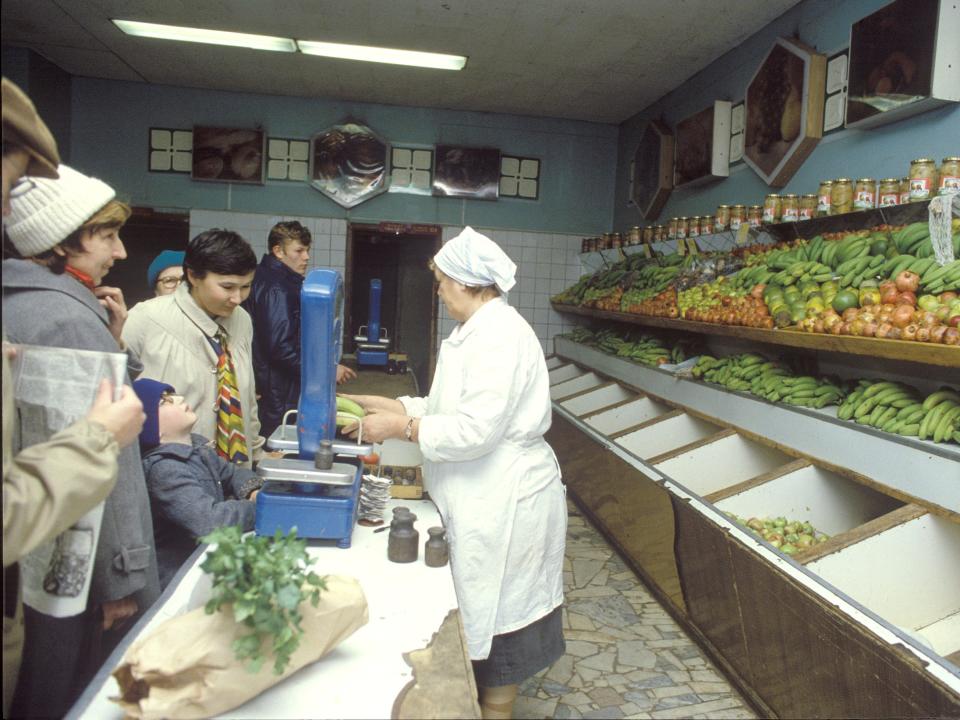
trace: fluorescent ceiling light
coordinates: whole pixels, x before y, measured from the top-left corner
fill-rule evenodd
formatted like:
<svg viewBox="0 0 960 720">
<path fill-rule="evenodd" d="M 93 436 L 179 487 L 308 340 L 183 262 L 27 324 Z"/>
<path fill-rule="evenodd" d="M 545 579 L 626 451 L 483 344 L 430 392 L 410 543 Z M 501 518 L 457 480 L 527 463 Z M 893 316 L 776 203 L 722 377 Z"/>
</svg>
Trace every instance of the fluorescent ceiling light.
<svg viewBox="0 0 960 720">
<path fill-rule="evenodd" d="M 465 66 L 467 58 L 463 56 L 365 46 L 334 43 L 298 40 L 297 45 L 302 53 L 336 58 L 450 70 L 460 70 Z"/>
<path fill-rule="evenodd" d="M 176 26 L 126 20 L 112 19 L 113 23 L 126 34 L 143 37 L 249 48 L 253 49 L 283 52 L 296 52 L 296 45 L 293 39 L 287 38 Z"/>
</svg>

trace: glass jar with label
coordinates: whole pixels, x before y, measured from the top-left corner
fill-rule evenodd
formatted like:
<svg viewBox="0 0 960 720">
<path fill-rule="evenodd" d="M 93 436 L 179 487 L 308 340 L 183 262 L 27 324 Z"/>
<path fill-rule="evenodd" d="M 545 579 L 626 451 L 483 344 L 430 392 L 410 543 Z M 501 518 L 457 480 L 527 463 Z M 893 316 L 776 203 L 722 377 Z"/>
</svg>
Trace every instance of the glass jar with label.
<svg viewBox="0 0 960 720">
<path fill-rule="evenodd" d="M 781 222 L 792 222 L 799 220 L 799 196 L 796 194 L 784 194 L 781 200 Z"/>
<path fill-rule="evenodd" d="M 900 200 L 900 180 L 896 178 L 887 178 L 880 181 L 878 193 L 878 207 L 886 207 L 899 204 Z"/>
<path fill-rule="evenodd" d="M 798 220 L 808 220 L 813 218 L 817 215 L 818 203 L 818 198 L 817 194 L 805 194 L 800 197 L 798 216 Z"/>
<path fill-rule="evenodd" d="M 747 221 L 751 228 L 760 228 L 763 221 L 763 206 L 759 205 L 752 205 L 747 208 Z"/>
<path fill-rule="evenodd" d="M 763 223 L 776 223 L 780 221 L 781 211 L 781 198 L 779 194 L 767 194 L 763 205 L 762 218 Z"/>
<path fill-rule="evenodd" d="M 639 226 L 632 226 L 628 234 L 628 245 L 635 245 L 641 243 L 642 231 Z"/>
<path fill-rule="evenodd" d="M 960 157 L 945 157 L 942 161 L 939 174 L 939 188 L 938 193 L 941 195 L 960 193 Z"/>
<path fill-rule="evenodd" d="M 877 188 L 876 181 L 871 178 L 861 178 L 856 181 L 854 192 L 854 208 L 858 210 L 873 209 L 876 205 L 876 194 Z"/>
<path fill-rule="evenodd" d="M 667 227 L 667 239 L 676 239 L 679 221 L 679 218 L 674 217 L 669 220 Z"/>
<path fill-rule="evenodd" d="M 830 180 L 826 180 L 820 182 L 817 194 L 818 201 L 817 210 L 817 216 L 826 216 L 831 214 L 832 188 L 834 182 Z"/>
<path fill-rule="evenodd" d="M 741 225 L 747 221 L 746 206 L 737 204 L 739 205 L 734 205 L 730 208 L 729 229 L 734 231 L 738 230 Z"/>
<path fill-rule="evenodd" d="M 621 233 L 617 232 L 618 233 L 612 233 L 611 240 L 611 248 L 619 248 L 623 245 Z"/>
<path fill-rule="evenodd" d="M 853 209 L 853 184 L 851 180 L 847 178 L 839 178 L 834 180 L 831 189 L 831 200 L 830 215 L 836 215 L 851 212 Z"/>
<path fill-rule="evenodd" d="M 678 218 L 677 224 L 676 235 L 676 239 L 684 239 L 688 237 L 689 223 L 689 218 L 685 216 Z"/>
<path fill-rule="evenodd" d="M 715 220 L 714 216 L 702 216 L 700 220 L 700 235 L 708 235 L 715 232 Z"/>
<path fill-rule="evenodd" d="M 667 239 L 667 226 L 659 224 L 654 227 L 653 238 L 653 242 L 661 242 Z"/>
<path fill-rule="evenodd" d="M 688 228 L 688 232 L 687 234 L 689 238 L 699 237 L 700 233 L 700 226 L 701 216 L 694 216 L 689 219 Z"/>
<path fill-rule="evenodd" d="M 645 243 L 649 243 L 653 241 L 654 233 L 654 229 L 655 229 L 653 225 L 649 225 L 643 228 L 641 236 L 641 241 Z"/>
<path fill-rule="evenodd" d="M 717 208 L 714 223 L 714 232 L 721 232 L 727 230 L 730 225 L 730 216 L 731 210 L 729 205 L 719 205 Z"/>
<path fill-rule="evenodd" d="M 899 204 L 905 204 L 910 202 L 910 180 L 908 176 L 900 179 Z"/>
<path fill-rule="evenodd" d="M 933 196 L 937 186 L 937 169 L 934 160 L 929 158 L 920 158 L 911 161 L 909 173 L 910 183 L 910 202 L 928 200 Z"/>
</svg>

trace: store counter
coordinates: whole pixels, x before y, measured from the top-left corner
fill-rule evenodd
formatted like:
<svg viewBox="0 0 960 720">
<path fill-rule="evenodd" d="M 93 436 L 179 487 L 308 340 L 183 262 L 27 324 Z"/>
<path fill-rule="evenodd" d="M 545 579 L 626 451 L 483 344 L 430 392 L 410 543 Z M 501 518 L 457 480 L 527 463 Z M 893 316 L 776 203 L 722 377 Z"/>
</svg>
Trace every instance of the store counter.
<svg viewBox="0 0 960 720">
<path fill-rule="evenodd" d="M 369 608 L 369 621 L 326 656 L 227 714 L 232 718 L 329 718 L 480 717 L 474 681 L 463 635 L 450 567 L 430 568 L 423 561 L 423 548 L 428 528 L 441 524 L 438 512 L 430 500 L 390 500 L 384 515 L 390 519 L 394 507 L 405 505 L 418 516 L 415 525 L 420 535 L 418 561 L 404 565 L 387 561 L 388 529 L 356 526 L 349 549 L 338 549 L 334 542 L 314 541 L 308 547 L 317 573 L 356 576 L 366 595 Z M 208 578 L 199 568 L 205 553 L 200 548 L 148 614 L 132 629 L 67 716 L 73 718 L 123 718 L 122 709 L 108 699 L 120 693 L 111 674 L 130 645 L 165 620 L 201 605 L 207 596 Z M 269 662 L 260 671 L 271 672 Z"/>
</svg>

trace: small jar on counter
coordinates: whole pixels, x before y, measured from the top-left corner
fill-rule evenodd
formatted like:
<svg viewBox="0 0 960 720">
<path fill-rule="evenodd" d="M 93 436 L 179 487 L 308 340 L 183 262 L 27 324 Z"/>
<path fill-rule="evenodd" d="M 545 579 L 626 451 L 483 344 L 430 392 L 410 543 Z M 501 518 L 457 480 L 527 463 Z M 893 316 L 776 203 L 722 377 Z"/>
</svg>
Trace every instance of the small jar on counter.
<svg viewBox="0 0 960 720">
<path fill-rule="evenodd" d="M 934 160 L 929 158 L 921 158 L 911 161 L 909 174 L 910 184 L 910 202 L 927 200 L 933 197 L 937 183 L 937 169 Z"/>
<path fill-rule="evenodd" d="M 781 222 L 793 222 L 799 220 L 799 196 L 796 194 L 784 194 L 781 199 Z"/>
<path fill-rule="evenodd" d="M 671 240 L 676 239 L 678 230 L 679 218 L 674 217 L 669 220 L 667 227 L 667 239 Z"/>
<path fill-rule="evenodd" d="M 653 241 L 655 227 L 653 225 L 649 225 L 644 227 L 641 234 L 641 241 L 644 243 L 649 243 Z"/>
<path fill-rule="evenodd" d="M 668 239 L 668 230 L 667 226 L 661 224 L 657 224 L 654 228 L 653 242 L 662 242 Z"/>
<path fill-rule="evenodd" d="M 939 185 L 938 194 L 943 195 L 960 193 L 960 157 L 945 157 L 942 161 L 939 174 Z"/>
<path fill-rule="evenodd" d="M 729 205 L 720 205 L 717 207 L 714 224 L 714 232 L 721 232 L 730 228 L 730 223 L 731 209 Z"/>
<path fill-rule="evenodd" d="M 776 223 L 780 221 L 781 211 L 781 198 L 779 194 L 768 194 L 765 198 L 762 213 L 762 220 L 764 224 Z"/>
<path fill-rule="evenodd" d="M 836 215 L 851 212 L 853 209 L 853 184 L 851 180 L 847 178 L 839 178 L 834 180 L 831 189 L 831 200 L 830 215 Z"/>
<path fill-rule="evenodd" d="M 627 244 L 632 246 L 640 243 L 642 236 L 642 229 L 638 226 L 633 226 L 630 230 L 628 234 L 628 240 Z"/>
<path fill-rule="evenodd" d="M 612 238 L 611 247 L 614 248 L 619 248 L 623 246 L 623 239 L 621 233 L 617 232 L 612 234 Z"/>
<path fill-rule="evenodd" d="M 808 220 L 817 216 L 818 198 L 817 194 L 805 194 L 800 197 L 798 216 L 798 220 Z"/>
<path fill-rule="evenodd" d="M 875 180 L 871 178 L 861 178 L 856 181 L 854 192 L 854 208 L 858 210 L 873 209 L 876 205 L 877 184 Z"/>
<path fill-rule="evenodd" d="M 685 239 L 688 237 L 689 225 L 689 217 L 684 216 L 677 219 L 677 223 L 675 239 Z"/>
<path fill-rule="evenodd" d="M 747 215 L 746 206 L 738 204 L 730 207 L 729 223 L 728 228 L 734 231 L 738 230 L 743 223 L 747 222 Z"/>
<path fill-rule="evenodd" d="M 714 216 L 701 216 L 700 223 L 700 235 L 707 235 L 715 233 L 715 220 Z"/>
<path fill-rule="evenodd" d="M 688 227 L 688 231 L 687 235 L 691 238 L 697 237 L 701 234 L 700 230 L 700 226 L 701 216 L 694 216 L 689 219 Z"/>
<path fill-rule="evenodd" d="M 763 222 L 763 206 L 759 205 L 750 205 L 747 209 L 747 221 L 750 226 L 755 229 L 760 228 Z"/>
<path fill-rule="evenodd" d="M 827 216 L 831 214 L 832 191 L 833 181 L 829 180 L 825 180 L 820 182 L 817 194 L 818 201 L 817 208 L 817 217 Z"/>
<path fill-rule="evenodd" d="M 900 180 L 900 188 L 899 192 L 900 196 L 899 204 L 905 204 L 910 202 L 910 181 L 909 177 L 905 177 Z"/>
<path fill-rule="evenodd" d="M 887 178 L 880 181 L 878 193 L 878 207 L 886 207 L 896 205 L 900 203 L 900 180 L 896 178 Z"/>
</svg>

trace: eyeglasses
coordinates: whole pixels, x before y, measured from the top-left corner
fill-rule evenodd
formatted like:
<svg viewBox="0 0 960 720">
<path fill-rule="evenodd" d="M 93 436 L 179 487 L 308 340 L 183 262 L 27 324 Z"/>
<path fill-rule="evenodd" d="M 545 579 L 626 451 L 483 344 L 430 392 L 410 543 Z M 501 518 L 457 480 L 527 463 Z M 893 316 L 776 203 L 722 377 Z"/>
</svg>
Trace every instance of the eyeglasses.
<svg viewBox="0 0 960 720">
<path fill-rule="evenodd" d="M 183 282 L 184 278 L 182 277 L 169 277 L 158 279 L 157 282 L 160 285 L 166 288 L 174 288 Z"/>
<path fill-rule="evenodd" d="M 160 405 L 167 404 L 175 405 L 184 403 L 184 396 L 179 394 L 169 393 L 165 393 L 161 395 L 160 401 Z"/>
</svg>

